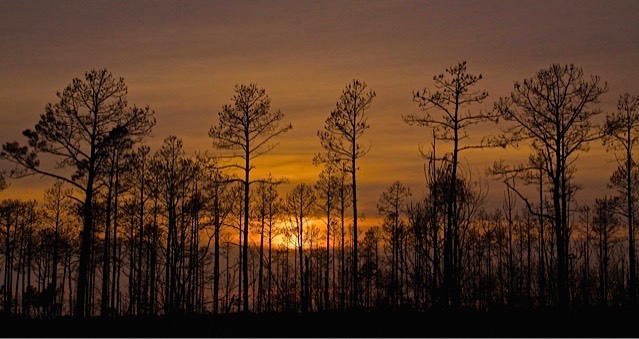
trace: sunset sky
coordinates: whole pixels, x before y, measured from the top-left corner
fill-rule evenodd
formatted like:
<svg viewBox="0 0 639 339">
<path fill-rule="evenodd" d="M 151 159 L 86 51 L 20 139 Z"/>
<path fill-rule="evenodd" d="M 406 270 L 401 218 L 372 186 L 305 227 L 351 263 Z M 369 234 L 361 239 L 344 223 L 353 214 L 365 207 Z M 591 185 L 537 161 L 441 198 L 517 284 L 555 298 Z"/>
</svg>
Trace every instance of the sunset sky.
<svg viewBox="0 0 639 339">
<path fill-rule="evenodd" d="M 472 109 L 490 109 L 498 98 L 509 94 L 514 81 L 527 78 L 554 63 L 574 63 L 588 74 L 600 75 L 610 89 L 602 98 L 601 109 L 614 111 L 618 96 L 624 92 L 639 94 L 639 1 L 538 1 L 80 1 L 0 1 L 0 142 L 23 140 L 20 132 L 35 125 L 46 104 L 55 101 L 55 93 L 88 70 L 102 67 L 125 79 L 129 89 L 129 104 L 148 105 L 156 112 L 157 124 L 148 142 L 155 150 L 169 134 L 182 138 L 187 152 L 213 150 L 208 132 L 222 106 L 231 102 L 234 84 L 254 82 L 265 89 L 272 101 L 272 109 L 280 109 L 294 128 L 279 138 L 280 146 L 257 163 L 256 176 L 270 172 L 290 179 L 286 192 L 297 182 L 314 182 L 320 169 L 311 163 L 314 154 L 322 150 L 315 132 L 321 128 L 346 84 L 355 78 L 366 82 L 377 94 L 368 113 L 370 126 L 362 141 L 372 143 L 370 154 L 361 159 L 358 180 L 361 211 L 368 218 L 377 214 L 375 205 L 382 191 L 397 179 L 412 187 L 415 197 L 424 193 L 423 160 L 418 154 L 418 145 L 430 142 L 431 130 L 403 123 L 401 115 L 419 111 L 410 92 L 433 86 L 432 77 L 462 60 L 468 61 L 468 72 L 484 75 L 477 88 L 489 91 L 488 100 Z M 595 143 L 591 151 L 579 157 L 577 180 L 586 186 L 577 199 L 587 203 L 594 195 L 607 193 L 606 184 L 612 170 L 614 157 Z M 501 157 L 514 162 L 527 156 L 529 149 L 468 151 L 462 158 L 479 174 Z M 0 200 L 18 196 L 40 199 L 50 180 L 11 180 L 11 187 L 0 193 Z M 490 202 L 499 207 L 504 186 L 490 180 Z M 484 125 L 474 131 L 477 138 L 497 132 L 495 125 Z"/>
</svg>

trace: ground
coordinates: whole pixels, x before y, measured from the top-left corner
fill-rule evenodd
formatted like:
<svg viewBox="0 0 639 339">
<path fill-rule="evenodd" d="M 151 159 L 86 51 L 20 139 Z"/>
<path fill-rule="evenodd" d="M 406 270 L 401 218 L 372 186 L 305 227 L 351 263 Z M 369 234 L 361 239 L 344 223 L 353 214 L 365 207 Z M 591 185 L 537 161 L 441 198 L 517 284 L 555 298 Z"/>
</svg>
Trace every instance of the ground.
<svg viewBox="0 0 639 339">
<path fill-rule="evenodd" d="M 334 337 L 338 338 L 353 337 L 383 338 L 426 337 L 583 337 L 639 337 L 639 327 L 635 325 L 639 317 L 638 311 L 603 309 L 581 309 L 564 312 L 553 310 L 521 311 L 455 312 L 325 312 L 301 314 L 232 314 L 216 316 L 210 315 L 159 317 L 102 319 L 94 318 L 81 320 L 69 318 L 49 319 L 21 319 L 4 317 L 0 326 L 0 337 L 188 337 L 240 337 L 249 338 L 272 337 L 303 338 Z"/>
</svg>

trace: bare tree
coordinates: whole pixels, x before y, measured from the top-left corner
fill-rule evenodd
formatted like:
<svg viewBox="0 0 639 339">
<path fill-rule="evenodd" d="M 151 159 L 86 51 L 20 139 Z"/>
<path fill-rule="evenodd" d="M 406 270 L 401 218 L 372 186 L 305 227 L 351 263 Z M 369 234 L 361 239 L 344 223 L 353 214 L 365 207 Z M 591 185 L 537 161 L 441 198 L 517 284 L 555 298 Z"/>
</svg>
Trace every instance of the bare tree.
<svg viewBox="0 0 639 339">
<path fill-rule="evenodd" d="M 475 144 L 460 145 L 461 141 L 468 138 L 468 128 L 473 125 L 495 119 L 491 113 L 483 112 L 461 112 L 472 104 L 482 103 L 488 95 L 487 91 L 473 89 L 475 85 L 482 79 L 482 75 L 474 75 L 467 72 L 466 61 L 462 61 L 457 64 L 446 69 L 446 74 L 440 74 L 433 77 L 435 91 L 426 88 L 421 91 L 413 92 L 413 100 L 418 103 L 420 110 L 428 113 L 424 117 L 413 113 L 402 117 L 407 124 L 433 128 L 434 138 L 446 142 L 453 142 L 452 154 L 444 157 L 451 167 L 451 192 L 447 200 L 447 219 L 444 234 L 444 296 L 445 302 L 454 307 L 459 307 L 459 272 L 455 272 L 453 263 L 458 259 L 453 256 L 453 248 L 458 246 L 459 238 L 458 211 L 456 192 L 456 185 L 458 178 L 459 153 L 466 150 L 487 147 L 487 144 L 473 145 Z M 428 112 L 435 111 L 441 113 L 441 117 L 433 116 Z"/>
<path fill-rule="evenodd" d="M 181 256 L 179 251 L 181 238 L 177 228 L 181 229 L 180 218 L 184 211 L 180 207 L 184 205 L 185 195 L 181 188 L 189 178 L 189 169 L 185 159 L 182 140 L 174 136 L 165 138 L 161 149 L 157 151 L 154 157 L 154 165 L 162 175 L 158 178 L 161 184 L 160 193 L 160 200 L 167 215 L 167 237 L 165 251 L 164 310 L 167 314 L 177 311 L 180 296 L 176 293 L 180 277 L 178 267 Z"/>
<path fill-rule="evenodd" d="M 14 294 L 12 289 L 14 282 L 13 274 L 15 269 L 14 259 L 16 255 L 16 247 L 18 230 L 17 223 L 20 205 L 20 201 L 16 200 L 4 200 L 0 202 L 0 212 L 2 228 L 2 235 L 4 242 L 4 265 L 3 269 L 4 273 L 2 289 L 3 301 L 3 312 L 9 315 L 12 314 L 13 302 Z"/>
<path fill-rule="evenodd" d="M 205 154 L 200 156 L 200 161 L 203 165 L 206 178 L 205 183 L 205 191 L 206 199 L 209 202 L 207 206 L 209 208 L 213 226 L 214 257 L 213 260 L 213 314 L 219 314 L 220 295 L 219 297 L 220 285 L 221 263 L 220 263 L 222 227 L 224 226 L 227 218 L 232 210 L 233 201 L 228 198 L 229 184 L 233 179 L 227 176 L 220 170 L 217 158 Z"/>
<path fill-rule="evenodd" d="M 52 292 L 51 301 L 53 304 L 48 306 L 53 307 L 57 301 L 58 280 L 58 269 L 61 238 L 60 234 L 65 223 L 68 222 L 67 216 L 71 211 L 72 207 L 68 197 L 72 195 L 72 190 L 63 188 L 64 183 L 61 181 L 56 181 L 53 186 L 45 191 L 44 204 L 44 212 L 45 220 L 53 224 L 53 242 L 51 270 L 51 280 L 50 284 Z"/>
<path fill-rule="evenodd" d="M 593 222 L 593 231 L 597 234 L 598 240 L 599 266 L 599 292 L 600 302 L 605 305 L 608 303 L 608 294 L 610 286 L 609 277 L 609 267 L 611 243 L 616 232 L 619 227 L 618 217 L 614 214 L 619 200 L 614 198 L 605 197 L 595 199 Z"/>
<path fill-rule="evenodd" d="M 405 232 L 406 224 L 405 215 L 407 211 L 406 199 L 411 196 L 411 189 L 399 181 L 395 181 L 380 197 L 377 206 L 379 212 L 384 218 L 383 230 L 388 234 L 388 240 L 391 251 L 390 280 L 390 294 L 392 306 L 395 307 L 401 306 L 402 296 L 400 295 L 402 289 L 400 276 L 402 251 L 401 247 L 404 242 L 403 236 Z"/>
<path fill-rule="evenodd" d="M 309 219 L 315 215 L 316 202 L 317 198 L 316 194 L 312 186 L 306 183 L 302 183 L 295 186 L 292 191 L 286 195 L 285 204 L 284 208 L 286 213 L 291 218 L 290 223 L 295 235 L 299 254 L 299 263 L 301 308 L 303 312 L 308 311 L 308 305 L 309 297 L 307 294 L 308 289 L 306 285 L 310 282 L 305 277 L 305 271 L 309 268 L 305 266 L 304 245 L 307 240 L 304 236 L 309 233 Z"/>
<path fill-rule="evenodd" d="M 629 282 L 629 295 L 631 305 L 637 305 L 637 288 L 636 255 L 634 234 L 635 204 L 637 189 L 638 169 L 633 157 L 633 151 L 639 142 L 639 96 L 633 96 L 628 93 L 624 93 L 618 98 L 617 111 L 606 115 L 606 119 L 603 130 L 604 142 L 608 149 L 614 151 L 620 150 L 624 153 L 618 169 L 612 176 L 610 184 L 618 190 L 626 204 L 622 206 L 622 214 L 627 218 L 628 236 Z"/>
<path fill-rule="evenodd" d="M 567 307 L 569 302 L 568 271 L 569 246 L 568 227 L 568 203 L 577 187 L 569 182 L 574 170 L 574 160 L 579 152 L 587 151 L 589 143 L 600 136 L 594 130 L 591 119 L 602 112 L 591 106 L 599 102 L 599 97 L 607 91 L 607 83 L 602 84 L 598 76 L 585 77 L 582 69 L 572 64 L 566 65 L 553 64 L 549 68 L 538 71 L 535 77 L 515 82 L 513 91 L 509 97 L 501 98 L 495 104 L 494 108 L 501 118 L 508 123 L 503 135 L 497 141 L 503 146 L 529 141 L 535 155 L 539 157 L 536 166 L 527 166 L 521 165 L 512 169 L 502 163 L 496 163 L 492 170 L 493 174 L 503 177 L 512 172 L 530 175 L 530 170 L 539 169 L 550 179 L 552 191 L 552 220 L 554 224 L 557 255 L 557 278 L 560 307 Z M 529 207 L 528 200 L 524 200 Z"/>
<path fill-rule="evenodd" d="M 107 155 L 105 151 L 114 135 L 124 135 L 133 141 L 139 141 L 150 132 L 155 123 L 154 112 L 148 108 L 128 107 L 126 96 L 128 91 L 123 78 L 116 78 L 106 69 L 94 70 L 85 73 L 84 80 L 76 78 L 61 92 L 56 93 L 60 102 L 47 105 L 34 130 L 26 130 L 22 133 L 28 138 L 28 146 L 22 146 L 17 142 L 9 142 L 4 145 L 0 157 L 17 165 L 10 173 L 10 177 L 21 177 L 37 174 L 56 178 L 66 182 L 83 193 L 84 197 L 76 198 L 83 206 L 83 224 L 76 301 L 76 315 L 81 317 L 86 314 L 85 301 L 87 294 L 89 266 L 92 249 L 93 225 L 93 202 L 96 180 L 100 175 Z M 55 168 L 41 166 L 39 155 L 50 155 L 57 159 Z M 69 175 L 65 168 L 74 168 L 73 172 Z"/>
<path fill-rule="evenodd" d="M 319 208 L 326 216 L 326 249 L 324 283 L 324 297 L 323 301 L 325 309 L 329 308 L 329 284 L 330 262 L 330 246 L 331 228 L 333 225 L 334 216 L 332 215 L 333 211 L 337 209 L 337 199 L 339 182 L 335 173 L 336 169 L 335 164 L 329 163 L 322 172 L 320 172 L 319 177 L 314 187 L 318 195 L 318 204 Z"/>
<path fill-rule="evenodd" d="M 280 110 L 271 111 L 270 107 L 271 101 L 263 88 L 258 88 L 256 84 L 242 85 L 235 85 L 235 87 L 231 105 L 224 105 L 222 110 L 218 112 L 218 125 L 210 128 L 209 135 L 213 140 L 213 145 L 219 149 L 230 151 L 226 155 L 220 157 L 233 161 L 243 161 L 243 165 L 235 162 L 231 166 L 243 171 L 244 196 L 243 265 L 243 308 L 244 312 L 249 312 L 248 293 L 248 246 L 249 202 L 250 171 L 254 168 L 252 161 L 274 149 L 278 145 L 272 142 L 274 138 L 292 129 L 291 123 L 280 127 L 280 123 L 284 116 Z"/>
<path fill-rule="evenodd" d="M 324 129 L 317 132 L 322 147 L 327 151 L 327 155 L 316 157 L 328 161 L 337 160 L 343 164 L 346 171 L 350 173 L 352 185 L 353 217 L 353 255 L 352 268 L 353 272 L 352 306 L 357 309 L 359 302 L 358 257 L 358 226 L 356 173 L 358 168 L 356 163 L 357 159 L 367 154 L 371 147 L 358 143 L 363 134 L 369 127 L 367 120 L 367 112 L 373 99 L 376 95 L 374 91 L 369 89 L 366 83 L 356 79 L 347 84 L 334 109 L 325 121 Z"/>
<path fill-rule="evenodd" d="M 142 146 L 136 150 L 132 158 L 132 176 L 131 180 L 134 186 L 137 191 L 138 197 L 133 200 L 139 203 L 137 213 L 139 218 L 138 227 L 137 252 L 138 254 L 136 266 L 137 277 L 135 290 L 137 299 L 137 304 L 138 312 L 145 311 L 143 292 L 142 288 L 143 284 L 142 280 L 143 274 L 142 264 L 143 262 L 143 250 L 144 240 L 147 209 L 146 208 L 147 203 L 151 197 L 149 193 L 148 182 L 149 181 L 150 149 L 148 146 Z"/>
<path fill-rule="evenodd" d="M 273 227 L 275 223 L 275 219 L 279 213 L 279 207 L 277 203 L 278 195 L 277 186 L 284 182 L 283 180 L 274 179 L 270 174 L 267 180 L 258 182 L 255 191 L 255 206 L 254 211 L 260 223 L 259 233 L 260 237 L 258 269 L 257 310 L 261 312 L 265 309 L 264 282 L 264 266 L 265 262 L 268 270 L 267 302 L 266 309 L 270 311 L 271 282 L 271 265 L 272 254 L 271 250 L 273 235 Z M 264 258 L 264 245 L 265 235 L 268 242 L 268 259 Z"/>
<path fill-rule="evenodd" d="M 0 171 L 0 191 L 2 191 L 6 189 L 8 186 L 8 182 L 7 184 L 4 172 Z"/>
</svg>

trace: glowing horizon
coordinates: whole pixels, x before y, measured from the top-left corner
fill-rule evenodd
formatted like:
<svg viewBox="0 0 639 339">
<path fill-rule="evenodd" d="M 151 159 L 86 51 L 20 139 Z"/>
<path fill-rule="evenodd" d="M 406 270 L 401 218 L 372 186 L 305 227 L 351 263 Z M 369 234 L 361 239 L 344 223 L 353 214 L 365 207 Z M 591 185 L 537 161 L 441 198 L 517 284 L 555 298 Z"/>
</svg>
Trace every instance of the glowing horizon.
<svg viewBox="0 0 639 339">
<path fill-rule="evenodd" d="M 294 129 L 278 138 L 278 147 L 256 162 L 255 178 L 269 174 L 290 179 L 280 190 L 284 193 L 300 182 L 314 183 L 321 168 L 311 164 L 312 156 L 321 150 L 317 134 L 346 84 L 357 77 L 378 93 L 369 110 L 369 128 L 362 139 L 372 145 L 370 153 L 359 160 L 358 191 L 364 224 L 377 216 L 376 203 L 381 193 L 396 179 L 412 188 L 414 200 L 424 193 L 423 161 L 417 146 L 431 142 L 429 129 L 407 126 L 400 115 L 419 111 L 410 92 L 433 86 L 432 77 L 460 60 L 467 60 L 469 73 L 484 75 L 477 88 L 489 91 L 487 101 L 470 109 L 491 109 L 493 102 L 510 93 L 514 81 L 522 80 L 555 62 L 575 64 L 583 68 L 586 75 L 597 74 L 610 85 L 599 106 L 607 113 L 615 109 L 618 94 L 638 91 L 639 23 L 635 17 L 639 4 L 632 2 L 548 2 L 505 3 L 497 1 L 480 2 L 388 3 L 327 2 L 319 3 L 290 2 L 229 4 L 213 2 L 140 2 L 130 3 L 54 3 L 4 2 L 0 16 L 3 55 L 0 59 L 0 86 L 1 142 L 24 141 L 20 132 L 35 125 L 46 104 L 55 101 L 55 93 L 90 69 L 104 67 L 125 80 L 129 90 L 128 102 L 140 106 L 148 105 L 156 112 L 157 124 L 147 142 L 155 152 L 164 138 L 172 134 L 183 140 L 188 155 L 201 151 L 215 152 L 207 133 L 222 105 L 230 103 L 234 84 L 253 82 L 265 89 L 271 100 L 271 109 L 280 109 Z M 613 168 L 614 157 L 598 144 L 592 144 L 592 150 L 579 156 L 576 179 L 585 185 L 576 200 L 590 202 L 594 195 L 609 191 L 605 186 Z M 501 156 L 507 160 L 524 159 L 530 151 L 525 146 L 520 149 L 469 151 L 461 159 L 479 174 Z M 0 198 L 26 197 L 40 199 L 51 180 L 32 179 L 10 180 L 11 187 L 0 193 Z M 489 205 L 499 207 L 504 185 L 487 178 L 490 185 Z M 485 124 L 471 130 L 476 138 L 497 132 L 495 125 Z"/>
</svg>

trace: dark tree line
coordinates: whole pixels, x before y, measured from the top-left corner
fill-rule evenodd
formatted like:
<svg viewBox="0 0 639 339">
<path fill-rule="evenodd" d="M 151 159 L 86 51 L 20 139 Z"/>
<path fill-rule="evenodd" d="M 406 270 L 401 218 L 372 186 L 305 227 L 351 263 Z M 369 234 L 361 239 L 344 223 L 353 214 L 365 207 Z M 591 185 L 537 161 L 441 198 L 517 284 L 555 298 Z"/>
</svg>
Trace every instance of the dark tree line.
<svg viewBox="0 0 639 339">
<path fill-rule="evenodd" d="M 283 123 L 284 113 L 273 109 L 266 91 L 255 84 L 237 85 L 231 103 L 223 106 L 210 130 L 213 150 L 188 155 L 179 136 L 168 136 L 156 151 L 143 144 L 155 124 L 153 109 L 128 106 L 125 81 L 104 70 L 91 70 L 58 93 L 58 101 L 47 105 L 34 129 L 25 130 L 26 144 L 6 142 L 0 156 L 9 167 L 0 178 L 0 189 L 7 188 L 5 177 L 45 176 L 56 179 L 41 201 L 0 200 L 0 271 L 3 277 L 0 295 L 2 313 L 27 317 L 151 315 L 197 313 L 317 311 L 355 309 L 413 310 L 566 307 L 585 305 L 636 306 L 637 297 L 635 238 L 636 183 L 639 177 L 633 154 L 638 134 L 638 96 L 620 95 L 616 112 L 608 112 L 600 122 L 598 105 L 608 86 L 596 76 L 587 76 L 577 65 L 553 65 L 514 85 L 512 93 L 496 101 L 492 110 L 476 109 L 489 95 L 478 87 L 483 76 L 468 73 L 465 60 L 433 78 L 434 85 L 413 93 L 413 100 L 424 115 L 410 114 L 400 117 L 409 125 L 423 126 L 433 140 L 429 148 L 419 149 L 424 159 L 424 194 L 417 195 L 400 180 L 393 180 L 377 201 L 379 224 L 366 229 L 359 226 L 357 187 L 358 161 L 373 145 L 363 140 L 375 92 L 357 78 L 347 85 L 317 135 L 323 152 L 315 155 L 313 163 L 322 169 L 315 183 L 295 183 L 289 191 L 282 192 L 286 179 L 272 174 L 262 178 L 251 175 L 257 157 L 266 156 L 292 125 Z M 591 206 L 577 201 L 576 158 L 594 142 L 601 142 L 617 155 L 618 164 L 607 185 L 618 193 L 597 197 Z M 482 177 L 463 165 L 461 154 L 486 147 L 530 147 L 529 161 L 517 165 L 498 160 Z M 501 179 L 505 195 L 501 207 L 490 209 L 485 202 L 487 179 Z M 471 126 L 496 122 L 503 133 L 470 143 Z"/>
</svg>

